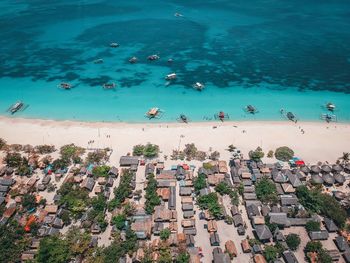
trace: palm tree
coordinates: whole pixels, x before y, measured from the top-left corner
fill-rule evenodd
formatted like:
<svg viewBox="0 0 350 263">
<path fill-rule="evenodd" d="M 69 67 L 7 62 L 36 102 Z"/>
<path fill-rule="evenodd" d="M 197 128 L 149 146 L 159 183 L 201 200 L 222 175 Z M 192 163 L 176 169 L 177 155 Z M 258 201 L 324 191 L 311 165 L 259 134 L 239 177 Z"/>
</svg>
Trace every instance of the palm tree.
<svg viewBox="0 0 350 263">
<path fill-rule="evenodd" d="M 341 160 L 342 164 L 346 164 L 349 163 L 350 159 L 350 153 L 348 152 L 343 152 L 343 156 L 338 159 Z"/>
</svg>

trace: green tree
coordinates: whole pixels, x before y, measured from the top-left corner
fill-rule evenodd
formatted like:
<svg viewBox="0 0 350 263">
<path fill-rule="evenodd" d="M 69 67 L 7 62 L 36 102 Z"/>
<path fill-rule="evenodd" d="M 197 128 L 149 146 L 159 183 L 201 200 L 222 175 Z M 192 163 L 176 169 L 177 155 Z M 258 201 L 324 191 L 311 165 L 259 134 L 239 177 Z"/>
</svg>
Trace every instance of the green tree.
<svg viewBox="0 0 350 263">
<path fill-rule="evenodd" d="M 8 166 L 14 168 L 15 168 L 19 167 L 22 163 L 22 157 L 20 153 L 14 152 L 10 152 L 5 156 L 4 160 L 7 165 Z"/>
<path fill-rule="evenodd" d="M 316 221 L 309 221 L 307 222 L 305 227 L 308 232 L 315 231 L 320 231 L 320 222 Z"/>
<path fill-rule="evenodd" d="M 213 217 L 217 219 L 221 218 L 221 217 L 223 213 L 222 208 L 218 202 L 218 197 L 216 193 L 209 193 L 208 195 L 204 195 L 197 198 L 197 202 L 200 208 L 204 210 L 207 209 L 208 209 L 210 213 Z"/>
<path fill-rule="evenodd" d="M 92 171 L 92 173 L 95 178 L 102 177 L 108 177 L 108 174 L 110 170 L 110 167 L 106 165 L 102 165 L 100 166 L 95 166 Z"/>
<path fill-rule="evenodd" d="M 2 138 L 0 138 L 0 150 L 3 150 L 5 147 L 7 142 Z"/>
<path fill-rule="evenodd" d="M 264 157 L 264 152 L 263 152 L 261 147 L 257 147 L 255 151 L 250 151 L 249 153 L 249 157 L 251 160 L 258 161 Z"/>
<path fill-rule="evenodd" d="M 169 229 L 167 228 L 166 228 L 160 231 L 160 239 L 163 240 L 167 240 L 169 238 L 171 233 Z"/>
<path fill-rule="evenodd" d="M 306 254 L 308 252 L 319 252 L 322 248 L 322 243 L 321 245 L 320 241 L 310 241 L 306 244 L 305 249 Z"/>
<path fill-rule="evenodd" d="M 294 251 L 297 250 L 300 244 L 301 240 L 299 236 L 299 235 L 293 233 L 286 235 L 286 242 L 289 248 Z"/>
<path fill-rule="evenodd" d="M 285 161 L 286 162 L 290 160 L 294 155 L 294 151 L 288 147 L 287 146 L 283 146 L 278 148 L 275 150 L 275 158 L 281 161 Z"/>
<path fill-rule="evenodd" d="M 264 250 L 263 253 L 264 256 L 268 263 L 269 262 L 270 262 L 278 258 L 278 253 L 279 253 L 278 249 L 274 246 L 270 245 L 266 245 Z"/>
<path fill-rule="evenodd" d="M 85 160 L 86 163 L 89 164 L 100 164 L 104 162 L 108 161 L 108 151 L 105 149 L 101 150 L 96 150 L 92 152 L 89 152 Z"/>
<path fill-rule="evenodd" d="M 125 226 L 126 219 L 127 219 L 125 215 L 124 214 L 120 214 L 118 215 L 113 217 L 111 223 L 112 221 L 112 224 L 116 226 L 117 229 L 122 230 Z"/>
<path fill-rule="evenodd" d="M 332 258 L 326 250 L 322 249 L 318 252 L 317 259 L 318 257 L 318 263 L 331 263 L 333 262 Z"/>
<path fill-rule="evenodd" d="M 217 192 L 221 195 L 226 195 L 230 194 L 232 190 L 229 185 L 225 182 L 221 182 L 215 186 L 215 191 Z"/>
<path fill-rule="evenodd" d="M 82 260 L 89 250 L 92 239 L 90 234 L 82 230 L 77 227 L 71 227 L 68 231 L 66 235 L 66 240 L 68 244 L 70 252 L 73 256 L 77 256 L 81 258 Z"/>
<path fill-rule="evenodd" d="M 232 143 L 230 146 L 229 144 L 227 151 L 232 152 L 236 150 L 237 149 Z"/>
<path fill-rule="evenodd" d="M 153 174 L 148 176 L 148 181 L 147 186 L 145 190 L 146 194 L 145 195 L 146 200 L 145 205 L 145 209 L 147 214 L 152 214 L 154 211 L 154 207 L 160 204 L 161 202 L 160 198 L 157 193 L 157 182 Z"/>
<path fill-rule="evenodd" d="M 198 149 L 197 148 L 194 143 L 190 143 L 192 144 L 186 144 L 184 149 L 183 152 L 188 160 L 191 160 L 196 158 Z"/>
<path fill-rule="evenodd" d="M 268 159 L 269 158 L 273 158 L 274 154 L 275 153 L 271 150 L 270 149 L 268 153 L 267 154 Z"/>
<path fill-rule="evenodd" d="M 55 235 L 56 236 L 51 236 L 43 238 L 40 242 L 40 245 L 37 257 L 37 262 L 40 263 L 65 263 L 69 261 L 70 257 L 70 252 L 69 245 L 67 241 Z"/>
<path fill-rule="evenodd" d="M 266 177 L 264 177 L 258 181 L 255 186 L 256 188 L 256 190 L 257 198 L 264 203 L 276 203 L 278 199 L 276 186 L 273 181 L 272 181 Z"/>
<path fill-rule="evenodd" d="M 220 153 L 217 151 L 212 152 L 209 156 L 209 159 L 214 161 L 219 160 L 220 156 Z"/>
<path fill-rule="evenodd" d="M 85 149 L 77 146 L 73 144 L 67 144 L 69 145 L 65 145 L 60 148 L 60 152 L 62 160 L 63 159 L 70 160 L 70 162 L 73 158 L 74 157 L 83 155 L 85 153 Z"/>
<path fill-rule="evenodd" d="M 25 194 L 22 198 L 22 204 L 23 208 L 27 209 L 28 210 L 32 208 L 35 208 L 37 205 L 35 196 L 32 194 L 29 193 Z"/>
<path fill-rule="evenodd" d="M 181 254 L 180 252 L 176 258 L 176 263 L 189 263 L 190 261 L 190 255 L 186 252 L 182 252 Z"/>
<path fill-rule="evenodd" d="M 193 183 L 196 194 L 197 193 L 202 189 L 206 188 L 207 186 L 206 179 L 205 175 L 200 174 L 200 175 L 197 176 L 199 177 L 194 178 Z"/>
<path fill-rule="evenodd" d="M 142 156 L 144 152 L 145 147 L 144 145 L 138 144 L 139 145 L 135 145 L 133 148 L 133 155 L 136 156 Z"/>
<path fill-rule="evenodd" d="M 149 143 L 148 142 L 145 146 L 143 155 L 147 158 L 153 158 L 158 157 L 159 153 L 160 149 L 159 151 L 159 146 L 154 144 Z"/>
</svg>

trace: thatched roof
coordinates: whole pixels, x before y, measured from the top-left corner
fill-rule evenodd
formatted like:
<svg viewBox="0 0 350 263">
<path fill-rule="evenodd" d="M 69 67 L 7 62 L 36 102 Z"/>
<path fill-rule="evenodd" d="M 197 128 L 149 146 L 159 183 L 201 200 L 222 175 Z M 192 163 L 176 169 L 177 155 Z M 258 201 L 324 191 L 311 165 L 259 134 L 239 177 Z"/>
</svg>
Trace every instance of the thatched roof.
<svg viewBox="0 0 350 263">
<path fill-rule="evenodd" d="M 303 166 L 299 169 L 306 174 L 310 172 L 310 168 L 307 166 Z"/>
<path fill-rule="evenodd" d="M 311 177 L 312 182 L 316 184 L 323 184 L 324 181 L 323 181 L 322 177 L 318 174 L 313 174 Z"/>
<path fill-rule="evenodd" d="M 338 200 L 343 200 L 345 198 L 346 194 L 344 192 L 338 191 L 334 191 L 336 192 L 333 192 L 334 197 Z"/>
<path fill-rule="evenodd" d="M 312 165 L 310 169 L 312 170 L 310 171 L 317 174 L 321 172 L 321 168 L 320 167 L 316 165 Z"/>
<path fill-rule="evenodd" d="M 343 167 L 342 166 L 338 164 L 334 164 L 332 167 L 332 170 L 336 172 L 338 172 L 343 171 Z"/>
<path fill-rule="evenodd" d="M 325 164 L 321 166 L 322 171 L 326 173 L 330 173 L 332 169 L 330 169 L 332 168 L 328 165 Z"/>
<path fill-rule="evenodd" d="M 322 175 L 322 179 L 323 179 L 325 184 L 331 185 L 334 184 L 335 180 L 334 180 L 333 176 L 332 176 L 328 173 Z"/>
<path fill-rule="evenodd" d="M 343 184 L 345 181 L 346 180 L 344 175 L 337 173 L 338 174 L 334 174 L 334 176 L 333 176 L 335 180 L 335 182 L 339 184 Z"/>
<path fill-rule="evenodd" d="M 344 168 L 348 171 L 350 171 L 350 163 L 349 163 L 345 165 Z"/>
</svg>

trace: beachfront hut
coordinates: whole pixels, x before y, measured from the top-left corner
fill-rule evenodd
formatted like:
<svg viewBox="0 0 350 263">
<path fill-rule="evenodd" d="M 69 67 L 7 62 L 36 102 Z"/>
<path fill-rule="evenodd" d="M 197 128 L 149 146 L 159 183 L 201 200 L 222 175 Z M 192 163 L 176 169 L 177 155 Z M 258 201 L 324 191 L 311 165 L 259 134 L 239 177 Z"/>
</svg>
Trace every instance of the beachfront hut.
<svg viewBox="0 0 350 263">
<path fill-rule="evenodd" d="M 135 156 L 121 156 L 120 159 L 120 166 L 126 167 L 130 167 L 134 165 L 136 165 L 137 166 L 139 162 L 139 157 Z"/>
<path fill-rule="evenodd" d="M 326 173 L 322 175 L 322 178 L 324 182 L 324 184 L 329 185 L 333 185 L 335 181 L 335 179 L 328 173 Z"/>
<path fill-rule="evenodd" d="M 333 177 L 334 179 L 336 184 L 343 185 L 346 180 L 344 175 L 340 174 L 341 173 L 336 173 L 336 175 L 335 173 Z"/>
<path fill-rule="evenodd" d="M 322 172 L 326 173 L 330 173 L 332 170 L 332 169 L 329 165 L 325 164 L 321 166 L 321 168 Z"/>
<path fill-rule="evenodd" d="M 334 232 L 338 231 L 338 228 L 334 222 L 334 221 L 328 218 L 324 218 L 324 222 L 325 226 L 329 233 L 330 232 Z"/>
<path fill-rule="evenodd" d="M 309 232 L 309 236 L 312 241 L 321 240 L 327 240 L 329 236 L 328 232 L 325 230 L 322 230 L 318 231 L 311 231 Z"/>
<path fill-rule="evenodd" d="M 269 242 L 272 237 L 272 234 L 269 228 L 265 225 L 257 225 L 255 228 L 255 232 L 258 238 L 261 242 Z"/>
<path fill-rule="evenodd" d="M 296 188 L 302 185 L 302 184 L 298 176 L 298 174 L 290 173 L 288 173 L 288 178 L 291 184 L 294 188 Z"/>
<path fill-rule="evenodd" d="M 343 171 L 343 167 L 339 164 L 336 164 L 332 165 L 332 171 L 338 173 L 342 171 Z"/>
<path fill-rule="evenodd" d="M 321 176 L 317 173 L 318 174 L 312 174 L 311 179 L 312 183 L 317 184 L 323 184 L 324 181 L 323 180 Z"/>
<path fill-rule="evenodd" d="M 215 232 L 213 233 L 211 233 L 210 236 L 210 242 L 211 246 L 220 246 L 220 242 L 219 235 Z"/>
<path fill-rule="evenodd" d="M 312 165 L 311 168 L 310 167 L 312 173 L 317 174 L 321 172 L 321 168 L 320 167 L 316 165 Z"/>
<path fill-rule="evenodd" d="M 350 251 L 350 249 L 349 244 L 348 244 L 346 239 L 342 236 L 337 236 L 334 241 L 336 245 L 339 250 L 339 251 L 343 252 L 346 251 Z"/>
</svg>

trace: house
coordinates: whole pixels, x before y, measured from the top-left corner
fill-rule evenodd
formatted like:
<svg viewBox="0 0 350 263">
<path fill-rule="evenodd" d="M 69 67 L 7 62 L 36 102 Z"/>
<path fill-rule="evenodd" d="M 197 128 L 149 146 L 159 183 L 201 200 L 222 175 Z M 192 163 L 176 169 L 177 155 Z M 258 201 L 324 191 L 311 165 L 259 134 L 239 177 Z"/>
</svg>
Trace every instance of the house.
<svg viewBox="0 0 350 263">
<path fill-rule="evenodd" d="M 109 171 L 108 174 L 109 175 L 113 178 L 116 178 L 118 176 L 119 172 L 118 168 L 117 168 L 114 166 L 112 166 Z"/>
<path fill-rule="evenodd" d="M 286 263 L 298 263 L 298 261 L 295 256 L 294 253 L 289 250 L 285 251 L 282 254 L 283 258 Z"/>
<path fill-rule="evenodd" d="M 243 196 L 244 200 L 257 200 L 257 197 L 255 193 L 243 193 Z"/>
<path fill-rule="evenodd" d="M 298 198 L 294 195 L 281 195 L 280 197 L 281 205 L 284 206 L 291 206 L 296 205 L 300 202 L 298 202 Z"/>
<path fill-rule="evenodd" d="M 222 253 L 213 253 L 213 262 L 216 263 L 231 263 L 231 260 L 228 254 L 224 253 L 220 252 Z"/>
<path fill-rule="evenodd" d="M 176 208 L 176 190 L 175 186 L 171 186 L 170 189 L 170 194 L 168 204 L 168 208 L 172 210 L 175 210 Z"/>
<path fill-rule="evenodd" d="M 243 253 L 249 253 L 251 252 L 251 248 L 249 244 L 249 241 L 246 239 L 245 239 L 241 241 L 241 245 Z"/>
<path fill-rule="evenodd" d="M 221 182 L 225 180 L 225 175 L 223 174 L 210 174 L 212 175 L 208 175 L 207 182 L 208 180 L 209 185 L 214 186 L 218 185 Z"/>
<path fill-rule="evenodd" d="M 312 241 L 319 240 L 327 240 L 329 236 L 327 231 L 326 230 L 323 230 L 319 231 L 311 231 L 309 232 L 309 236 Z"/>
<path fill-rule="evenodd" d="M 350 251 L 350 249 L 349 244 L 348 244 L 346 239 L 342 236 L 337 236 L 334 240 L 334 241 L 336 245 L 339 250 L 339 251 L 343 252 L 346 251 Z"/>
<path fill-rule="evenodd" d="M 88 177 L 84 179 L 81 185 L 81 187 L 82 187 L 90 191 L 90 193 L 93 189 L 95 184 L 95 180 L 91 177 Z"/>
<path fill-rule="evenodd" d="M 45 175 L 41 182 L 43 185 L 48 185 L 49 184 L 51 180 L 51 176 L 50 175 L 46 175 L 46 177 Z"/>
<path fill-rule="evenodd" d="M 185 211 L 183 212 L 183 216 L 185 219 L 190 218 L 191 218 L 195 215 L 195 211 L 191 210 L 193 211 Z"/>
<path fill-rule="evenodd" d="M 187 228 L 183 229 L 184 234 L 189 235 L 196 235 L 196 228 L 194 227 L 190 227 L 192 228 Z"/>
<path fill-rule="evenodd" d="M 236 247 L 233 241 L 232 240 L 228 240 L 227 242 L 226 240 L 225 247 L 226 251 L 224 252 L 228 253 L 231 259 L 234 257 L 238 257 L 236 256 L 238 255 Z"/>
<path fill-rule="evenodd" d="M 153 215 L 153 220 L 156 222 L 169 222 L 172 216 L 172 214 L 171 210 L 165 208 L 164 206 L 160 205 L 161 206 L 156 206 Z"/>
<path fill-rule="evenodd" d="M 190 196 L 182 196 L 181 199 L 181 204 L 186 203 L 193 203 L 193 198 Z"/>
<path fill-rule="evenodd" d="M 219 235 L 218 236 L 217 232 L 214 232 L 210 234 L 210 242 L 211 246 L 220 246 L 220 242 Z"/>
<path fill-rule="evenodd" d="M 282 183 L 281 185 L 283 190 L 285 194 L 290 194 L 295 192 L 295 188 L 289 183 Z"/>
<path fill-rule="evenodd" d="M 346 263 L 350 263 L 350 251 L 345 251 L 347 252 L 343 253 L 343 257 Z"/>
<path fill-rule="evenodd" d="M 178 165 L 176 171 L 176 175 L 175 173 L 177 180 L 184 180 L 186 175 L 186 172 L 184 168 L 182 167 L 184 166 Z"/>
<path fill-rule="evenodd" d="M 145 176 L 147 179 L 148 175 L 154 174 L 155 172 L 155 167 L 152 163 L 148 163 L 147 165 L 146 163 L 145 170 Z"/>
<path fill-rule="evenodd" d="M 270 212 L 269 215 L 270 219 L 270 223 L 273 224 L 277 224 L 279 226 L 285 227 L 289 227 L 291 224 L 288 218 L 286 213 L 274 213 Z"/>
<path fill-rule="evenodd" d="M 113 177 L 110 176 L 110 178 L 109 176 L 106 182 L 106 186 L 109 187 L 113 187 L 114 181 Z"/>
<path fill-rule="evenodd" d="M 125 167 L 138 166 L 139 162 L 139 157 L 135 156 L 121 156 L 120 159 L 120 166 Z"/>
<path fill-rule="evenodd" d="M 245 235 L 245 231 L 246 232 L 244 227 L 245 226 L 241 225 L 237 227 L 237 233 L 242 236 L 243 235 Z"/>
<path fill-rule="evenodd" d="M 181 221 L 181 224 L 183 228 L 190 228 L 195 227 L 195 219 L 185 219 Z"/>
<path fill-rule="evenodd" d="M 299 178 L 298 174 L 292 173 L 288 173 L 287 176 L 289 180 L 289 181 L 294 188 L 296 188 L 302 185 L 302 183 Z"/>
<path fill-rule="evenodd" d="M 257 206 L 253 204 L 246 206 L 247 214 L 249 219 L 250 219 L 254 216 L 260 216 L 260 214 L 258 206 Z"/>
<path fill-rule="evenodd" d="M 158 188 L 157 191 L 158 196 L 159 196 L 163 199 L 161 200 L 168 201 L 170 197 L 170 189 L 168 188 Z"/>
<path fill-rule="evenodd" d="M 237 214 L 233 216 L 233 218 L 234 226 L 237 227 L 242 225 L 243 227 L 244 222 L 242 217 L 241 214 Z"/>
<path fill-rule="evenodd" d="M 207 229 L 209 233 L 214 232 L 218 231 L 217 230 L 217 222 L 214 220 L 210 220 L 209 222 L 208 220 Z"/>
<path fill-rule="evenodd" d="M 194 208 L 193 204 L 191 203 L 183 203 L 182 206 L 182 211 L 192 211 Z"/>
<path fill-rule="evenodd" d="M 192 188 L 190 187 L 180 187 L 180 193 L 179 191 L 180 196 L 190 196 L 192 193 Z"/>
<path fill-rule="evenodd" d="M 253 226 L 257 225 L 261 225 L 265 224 L 265 218 L 262 216 L 254 216 L 253 218 L 252 216 L 251 222 L 252 220 L 252 224 Z"/>
<path fill-rule="evenodd" d="M 330 232 L 334 232 L 338 231 L 338 227 L 335 225 L 334 221 L 328 218 L 324 218 L 324 222 L 325 226 L 329 233 Z"/>
<path fill-rule="evenodd" d="M 210 189 L 208 188 L 204 188 L 200 190 L 199 196 L 209 195 L 207 194 L 211 193 Z"/>
<path fill-rule="evenodd" d="M 45 206 L 45 211 L 49 214 L 56 214 L 58 210 L 58 206 L 53 204 L 49 204 Z"/>
<path fill-rule="evenodd" d="M 15 182 L 16 181 L 12 178 L 4 178 L 0 179 L 0 185 L 5 186 L 12 186 Z"/>
<path fill-rule="evenodd" d="M 272 237 L 272 234 L 269 228 L 265 225 L 257 225 L 254 230 L 258 238 L 261 242 L 269 242 Z"/>
<path fill-rule="evenodd" d="M 231 206 L 230 212 L 231 210 L 231 215 L 234 216 L 237 214 L 239 214 L 239 210 L 237 206 L 236 205 L 232 205 L 234 206 Z"/>
<path fill-rule="evenodd" d="M 195 240 L 193 235 L 186 235 L 186 246 L 189 247 L 194 247 L 195 245 Z"/>
<path fill-rule="evenodd" d="M 57 217 L 56 217 L 53 222 L 52 225 L 53 227 L 61 229 L 62 227 L 63 229 L 64 224 L 63 220 Z"/>
<path fill-rule="evenodd" d="M 152 218 L 150 215 L 146 215 L 144 216 L 139 217 L 135 218 L 134 216 L 134 221 L 133 223 L 132 221 L 131 228 L 135 233 L 138 239 L 146 239 L 151 237 L 152 229 Z"/>
<path fill-rule="evenodd" d="M 264 256 L 260 254 L 256 254 L 255 256 L 254 254 L 254 263 L 267 263 L 267 262 L 264 257 Z"/>
</svg>

